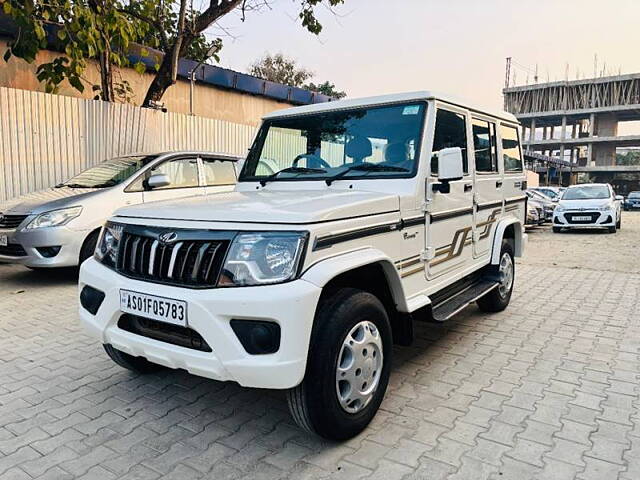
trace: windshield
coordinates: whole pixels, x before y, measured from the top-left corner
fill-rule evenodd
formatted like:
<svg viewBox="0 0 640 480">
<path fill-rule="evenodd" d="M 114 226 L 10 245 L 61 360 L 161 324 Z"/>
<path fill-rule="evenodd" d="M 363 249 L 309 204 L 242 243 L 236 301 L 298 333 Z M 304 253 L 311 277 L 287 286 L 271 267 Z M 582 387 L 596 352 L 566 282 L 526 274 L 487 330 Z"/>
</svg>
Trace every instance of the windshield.
<svg viewBox="0 0 640 480">
<path fill-rule="evenodd" d="M 628 196 L 628 198 L 632 198 L 637 199 L 635 198 L 640 198 L 640 192 L 631 192 Z"/>
<path fill-rule="evenodd" d="M 132 156 L 110 159 L 86 170 L 61 185 L 73 188 L 104 188 L 117 185 L 129 178 L 150 162 L 157 158 L 157 156 L 148 156 Z"/>
<path fill-rule="evenodd" d="M 239 181 L 260 181 L 303 180 L 369 178 L 406 177 L 415 174 L 426 106 L 423 102 L 396 105 L 326 112 L 296 117 L 268 120 L 264 123 L 248 156 Z"/>
<path fill-rule="evenodd" d="M 566 190 L 563 195 L 562 200 L 576 200 L 599 199 L 606 199 L 610 197 L 609 187 L 603 185 L 594 186 L 573 187 Z"/>
</svg>

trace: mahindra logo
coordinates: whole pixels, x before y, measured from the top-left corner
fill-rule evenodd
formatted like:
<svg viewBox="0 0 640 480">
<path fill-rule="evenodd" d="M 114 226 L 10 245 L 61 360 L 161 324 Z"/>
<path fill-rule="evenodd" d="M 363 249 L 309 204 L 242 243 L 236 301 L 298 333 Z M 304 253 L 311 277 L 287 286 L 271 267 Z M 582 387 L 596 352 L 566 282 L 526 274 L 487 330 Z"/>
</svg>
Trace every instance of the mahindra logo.
<svg viewBox="0 0 640 480">
<path fill-rule="evenodd" d="M 161 234 L 159 237 L 159 241 L 166 244 L 174 242 L 177 238 L 178 236 L 176 232 L 168 232 Z"/>
</svg>

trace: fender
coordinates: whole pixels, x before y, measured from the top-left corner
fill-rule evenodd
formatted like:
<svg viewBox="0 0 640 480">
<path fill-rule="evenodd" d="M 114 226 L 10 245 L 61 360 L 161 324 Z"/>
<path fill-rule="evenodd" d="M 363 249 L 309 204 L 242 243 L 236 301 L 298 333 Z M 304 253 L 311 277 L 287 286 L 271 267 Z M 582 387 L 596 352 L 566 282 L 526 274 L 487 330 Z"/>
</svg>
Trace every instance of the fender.
<svg viewBox="0 0 640 480">
<path fill-rule="evenodd" d="M 409 312 L 405 294 L 399 274 L 392 260 L 384 253 L 378 249 L 370 248 L 365 248 L 331 257 L 321 260 L 307 269 L 303 274 L 301 278 L 322 288 L 339 275 L 355 269 L 361 267 L 373 264 L 380 264 L 387 280 L 391 293 L 399 311 L 404 312 Z"/>
<path fill-rule="evenodd" d="M 497 265 L 500 260 L 500 255 L 501 245 L 505 230 L 509 225 L 514 225 L 514 254 L 516 257 L 520 257 L 524 254 L 524 249 L 527 238 L 526 234 L 523 233 L 522 225 L 519 219 L 511 217 L 501 220 L 498 224 L 494 236 L 491 260 L 491 264 Z"/>
</svg>

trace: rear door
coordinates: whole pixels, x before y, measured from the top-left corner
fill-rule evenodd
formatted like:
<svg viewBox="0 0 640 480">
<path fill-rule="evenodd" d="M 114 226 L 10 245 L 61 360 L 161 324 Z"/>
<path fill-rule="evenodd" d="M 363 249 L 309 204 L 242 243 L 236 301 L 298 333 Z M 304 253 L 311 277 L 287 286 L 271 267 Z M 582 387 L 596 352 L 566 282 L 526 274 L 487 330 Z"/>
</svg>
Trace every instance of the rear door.
<svg viewBox="0 0 640 480">
<path fill-rule="evenodd" d="M 473 116 L 472 121 L 472 131 L 474 170 L 474 192 L 473 249 L 474 257 L 478 258 L 487 255 L 491 249 L 494 229 L 502 210 L 503 188 L 503 179 L 499 167 L 496 128 L 496 122 L 487 118 Z"/>
<path fill-rule="evenodd" d="M 236 173 L 235 162 L 224 159 L 220 159 L 213 156 L 202 156 L 200 165 L 202 176 L 202 182 L 204 186 L 206 194 L 214 194 L 232 190 L 237 182 Z"/>
<path fill-rule="evenodd" d="M 526 180 L 523 167 L 523 160 L 519 136 L 519 130 L 516 126 L 502 123 L 499 127 L 499 146 L 502 148 L 499 154 L 502 159 L 502 168 L 504 173 L 503 180 L 503 192 L 505 200 L 505 213 L 516 216 L 521 219 L 525 219 L 525 198 L 524 191 L 526 188 Z"/>
<path fill-rule="evenodd" d="M 426 241 L 427 247 L 426 277 L 431 279 L 447 273 L 459 271 L 469 266 L 469 262 L 472 258 L 473 198 L 473 179 L 469 172 L 468 157 L 469 144 L 468 135 L 467 114 L 465 110 L 446 105 L 437 105 L 430 173 L 429 187 L 437 181 L 438 163 L 437 153 L 443 148 L 458 147 L 462 150 L 464 165 L 464 175 L 462 179 L 450 182 L 450 192 L 446 193 L 429 191 L 428 198 L 427 231 Z"/>
</svg>

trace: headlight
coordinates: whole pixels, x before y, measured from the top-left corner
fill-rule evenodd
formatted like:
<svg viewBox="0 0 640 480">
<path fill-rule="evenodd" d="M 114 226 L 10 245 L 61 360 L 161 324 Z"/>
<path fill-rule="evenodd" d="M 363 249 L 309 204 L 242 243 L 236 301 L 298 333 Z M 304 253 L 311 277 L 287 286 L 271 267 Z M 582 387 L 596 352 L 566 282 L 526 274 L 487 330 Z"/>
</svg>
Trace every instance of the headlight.
<svg viewBox="0 0 640 480">
<path fill-rule="evenodd" d="M 73 207 L 50 211 L 38 215 L 23 229 L 27 230 L 41 228 L 60 226 L 64 225 L 81 214 L 82 210 L 82 207 L 79 206 Z"/>
<path fill-rule="evenodd" d="M 606 205 L 599 207 L 594 210 L 601 211 L 608 211 L 612 209 L 612 206 L 610 205 Z"/>
<path fill-rule="evenodd" d="M 218 283 L 219 286 L 248 286 L 280 283 L 293 279 L 296 275 L 307 236 L 302 232 L 256 232 L 238 234 L 233 241 L 228 252 L 220 279 Z"/>
<path fill-rule="evenodd" d="M 560 212 L 564 212 L 565 210 L 565 208 L 563 206 L 559 205 L 557 205 L 554 211 L 560 213 Z"/>
<path fill-rule="evenodd" d="M 123 226 L 112 222 L 107 222 L 103 228 L 98 242 L 96 248 L 94 256 L 97 260 L 106 265 L 111 267 L 115 267 L 117 263 L 117 257 L 120 241 L 122 236 Z"/>
</svg>

